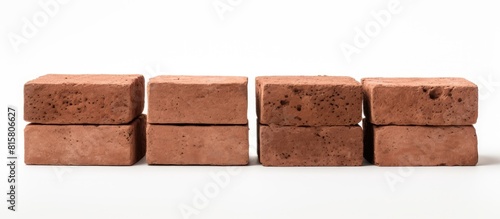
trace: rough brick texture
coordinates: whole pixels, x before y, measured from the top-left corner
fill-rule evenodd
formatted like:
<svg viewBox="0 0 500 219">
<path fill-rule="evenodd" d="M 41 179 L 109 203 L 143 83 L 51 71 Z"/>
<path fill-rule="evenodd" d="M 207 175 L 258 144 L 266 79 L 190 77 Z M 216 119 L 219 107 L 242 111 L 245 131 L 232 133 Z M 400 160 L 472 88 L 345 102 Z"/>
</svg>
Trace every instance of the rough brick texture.
<svg viewBox="0 0 500 219">
<path fill-rule="evenodd" d="M 335 126 L 313 127 L 304 127 L 265 125 L 259 125 L 259 148 L 258 150 L 260 162 L 265 166 L 358 166 L 363 164 L 363 136 L 362 129 L 358 125 L 354 126 Z"/>
<path fill-rule="evenodd" d="M 146 119 L 144 115 L 138 117 L 130 123 L 121 125 L 53 125 L 31 124 L 27 125 L 25 129 L 25 164 L 66 165 L 131 165 L 135 163 L 144 156 L 146 143 L 145 136 L 145 123 Z"/>
<path fill-rule="evenodd" d="M 362 80 L 364 95 L 364 99 L 365 115 L 372 124 L 383 125 L 470 125 L 476 123 L 478 115 L 478 89 L 476 85 L 462 78 L 366 78 Z"/>
<path fill-rule="evenodd" d="M 370 162 L 380 166 L 465 166 L 476 165 L 478 161 L 477 138 L 475 130 L 473 126 L 380 126 L 374 125 L 364 122 L 365 138 L 365 158 Z"/>
<path fill-rule="evenodd" d="M 147 131 L 147 164 L 191 165 L 247 165 L 249 160 L 249 155 L 248 148 L 249 144 L 248 139 L 248 127 L 245 125 L 221 125 L 213 126 L 207 125 L 203 126 L 189 125 L 160 125 L 148 124 Z"/>
<path fill-rule="evenodd" d="M 247 77 L 201 76 L 158 76 L 150 80 L 148 84 L 148 123 L 161 124 L 247 124 Z"/>
<path fill-rule="evenodd" d="M 360 83 L 349 77 L 317 76 L 269 76 L 269 77 L 256 77 L 257 113 L 260 124 L 273 124 L 287 126 L 320 126 L 343 125 L 354 125 L 361 121 L 362 111 L 362 89 Z"/>
<path fill-rule="evenodd" d="M 48 124 L 121 124 L 128 123 L 141 114 L 144 107 L 144 79 L 142 75 L 75 75 L 49 74 L 27 82 L 24 87 L 24 119 L 29 122 Z"/>
</svg>

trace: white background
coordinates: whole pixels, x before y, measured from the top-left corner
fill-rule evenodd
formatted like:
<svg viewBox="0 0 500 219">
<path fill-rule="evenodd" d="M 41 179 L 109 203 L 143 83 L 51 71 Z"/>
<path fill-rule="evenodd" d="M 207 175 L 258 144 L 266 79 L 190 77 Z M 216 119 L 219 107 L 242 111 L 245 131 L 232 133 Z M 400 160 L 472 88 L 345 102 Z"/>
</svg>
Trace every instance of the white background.
<svg viewBox="0 0 500 219">
<path fill-rule="evenodd" d="M 147 166 L 143 161 L 131 167 L 83 167 L 19 166 L 18 212 L 13 213 L 6 210 L 6 195 L 2 195 L 0 218 L 183 218 L 179 208 L 189 206 L 196 211 L 192 218 L 500 218 L 500 149 L 498 139 L 500 84 L 500 17 L 498 1 L 414 1 L 402 0 L 389 21 L 382 26 L 371 13 L 389 9 L 389 0 L 321 1 L 208 0 L 204 1 L 117 1 L 71 1 L 58 5 L 58 10 L 49 16 L 36 1 L 1 1 L 0 6 L 0 67 L 3 114 L 8 104 L 16 105 L 22 113 L 24 82 L 47 73 L 142 73 L 148 78 L 162 74 L 235 75 L 249 76 L 249 113 L 251 144 L 251 165 L 238 168 L 230 175 L 225 167 L 191 166 Z M 265 168 L 257 164 L 255 148 L 254 77 L 258 75 L 319 75 L 349 75 L 356 78 L 379 76 L 448 76 L 465 77 L 480 86 L 480 117 L 476 126 L 479 138 L 479 165 L 474 167 L 383 168 L 369 165 L 360 167 Z M 358 46 L 356 52 L 347 59 L 340 45 L 354 45 L 357 27 L 364 33 L 367 25 L 372 28 L 367 42 Z M 193 205 L 197 192 L 216 185 L 220 189 L 198 205 Z M 7 191 L 7 167 L 2 165 L 0 191 Z M 230 176 L 227 184 L 217 185 L 212 174 Z M 35 26 L 36 32 L 22 33 L 28 22 Z M 18 152 L 23 163 L 22 130 Z M 14 36 L 25 38 L 18 45 L 11 42 Z M 6 148 L 1 150 L 1 163 L 5 164 Z M 0 122 L 5 131 L 7 122 L 5 114 Z M 226 9 L 222 12 L 216 10 L 214 4 Z M 20 121 L 19 130 L 27 124 Z"/>
</svg>

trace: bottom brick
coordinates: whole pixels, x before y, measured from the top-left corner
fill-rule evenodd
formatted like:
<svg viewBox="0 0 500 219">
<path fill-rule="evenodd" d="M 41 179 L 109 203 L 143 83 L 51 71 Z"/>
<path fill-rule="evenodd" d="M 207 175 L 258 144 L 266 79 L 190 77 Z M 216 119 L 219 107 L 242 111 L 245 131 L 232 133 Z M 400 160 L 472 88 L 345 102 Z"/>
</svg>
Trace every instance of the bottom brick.
<svg viewBox="0 0 500 219">
<path fill-rule="evenodd" d="M 258 146 L 259 161 L 265 166 L 360 166 L 363 162 L 363 135 L 361 127 L 357 126 L 334 126 L 312 127 L 276 126 L 259 125 L 259 148 Z"/>
<path fill-rule="evenodd" d="M 248 129 L 248 125 L 199 125 L 172 125 L 148 124 L 147 129 L 147 147 L 146 158 L 148 164 L 181 165 L 247 165 L 249 161 L 249 150 Z"/>
<path fill-rule="evenodd" d="M 131 122 L 127 124 L 119 125 L 56 125 L 28 124 L 25 129 L 25 164 L 54 165 L 131 165 L 135 163 L 143 157 L 145 153 L 145 125 L 146 117 L 142 115 Z"/>
<path fill-rule="evenodd" d="M 477 139 L 476 132 L 473 126 L 378 126 L 370 124 L 365 121 L 363 123 L 365 134 L 365 143 L 364 155 L 367 160 L 375 165 L 384 166 L 469 166 L 476 165 L 478 161 Z"/>
</svg>

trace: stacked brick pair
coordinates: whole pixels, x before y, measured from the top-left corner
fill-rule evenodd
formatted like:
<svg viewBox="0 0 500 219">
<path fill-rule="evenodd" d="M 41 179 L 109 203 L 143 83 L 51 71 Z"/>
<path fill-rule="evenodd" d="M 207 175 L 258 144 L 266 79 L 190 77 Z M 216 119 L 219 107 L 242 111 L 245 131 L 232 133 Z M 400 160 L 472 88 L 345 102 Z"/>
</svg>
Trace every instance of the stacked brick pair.
<svg viewBox="0 0 500 219">
<path fill-rule="evenodd" d="M 46 75 L 25 83 L 24 89 L 24 119 L 29 122 L 25 129 L 25 164 L 79 165 L 133 165 L 145 155 L 145 116 L 141 114 L 144 106 L 144 79 L 142 75 Z"/>
<path fill-rule="evenodd" d="M 349 77 L 311 76 L 277 76 L 273 77 L 256 77 L 256 91 L 258 126 L 258 149 L 259 161 L 265 166 L 358 166 L 363 164 L 363 137 L 362 128 L 357 124 L 361 121 L 362 111 L 362 89 L 360 83 Z"/>
<path fill-rule="evenodd" d="M 376 165 L 385 166 L 432 166 L 445 165 L 449 166 L 464 165 L 476 165 L 478 160 L 477 139 L 475 130 L 472 125 L 476 123 L 478 115 L 478 89 L 476 85 L 462 78 L 367 78 L 362 80 L 364 95 L 365 118 L 364 122 L 365 138 L 365 158 Z"/>
<path fill-rule="evenodd" d="M 198 76 L 158 76 L 150 80 L 148 84 L 148 114 L 147 137 L 147 164 L 190 165 L 247 165 L 249 160 L 248 145 L 247 92 L 247 85 L 248 79 L 244 77 Z"/>
</svg>

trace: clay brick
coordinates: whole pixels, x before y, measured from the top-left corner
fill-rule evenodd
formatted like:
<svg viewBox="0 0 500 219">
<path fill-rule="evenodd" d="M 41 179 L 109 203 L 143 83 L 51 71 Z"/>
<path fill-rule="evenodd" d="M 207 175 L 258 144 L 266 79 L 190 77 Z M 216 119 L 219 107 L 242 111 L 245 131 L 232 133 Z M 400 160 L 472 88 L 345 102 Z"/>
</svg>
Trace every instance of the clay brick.
<svg viewBox="0 0 500 219">
<path fill-rule="evenodd" d="M 259 140 L 258 138 L 259 145 L 258 150 L 260 162 L 265 166 L 360 166 L 363 162 L 363 136 L 362 129 L 358 125 L 352 126 L 334 126 L 312 127 L 304 127 L 265 125 L 258 125 Z"/>
<path fill-rule="evenodd" d="M 317 76 L 273 76 L 269 77 L 256 77 L 256 90 L 257 114 L 260 124 L 273 124 L 287 126 L 320 126 L 343 125 L 352 125 L 357 124 L 361 121 L 362 111 L 362 89 L 360 83 L 349 77 Z"/>
<path fill-rule="evenodd" d="M 362 80 L 364 95 L 365 116 L 370 119 L 371 124 L 384 125 L 471 125 L 476 123 L 478 115 L 478 89 L 476 85 L 462 78 L 366 78 Z"/>
<path fill-rule="evenodd" d="M 144 79 L 142 75 L 77 75 L 49 74 L 27 82 L 24 87 L 24 118 L 27 122 L 50 124 L 121 124 L 128 123 L 141 114 L 144 107 Z"/>
<path fill-rule="evenodd" d="M 473 126 L 380 126 L 374 125 L 364 122 L 365 138 L 364 156 L 370 162 L 380 166 L 469 166 L 476 165 L 478 161 L 477 138 L 475 130 Z"/>
<path fill-rule="evenodd" d="M 148 123 L 163 124 L 247 124 L 247 77 L 201 76 L 159 76 L 151 79 L 148 84 Z"/>
<path fill-rule="evenodd" d="M 131 165 L 137 162 L 144 156 L 146 143 L 145 136 L 145 125 L 146 119 L 143 114 L 128 124 L 118 125 L 57 125 L 35 124 L 28 124 L 25 129 L 25 163 L 30 164 L 53 165 Z"/>
<path fill-rule="evenodd" d="M 245 125 L 220 125 L 214 126 L 206 125 L 202 126 L 180 125 L 162 125 L 148 124 L 147 129 L 147 164 L 193 165 L 247 165 L 249 161 L 249 156 L 248 127 Z"/>
</svg>

